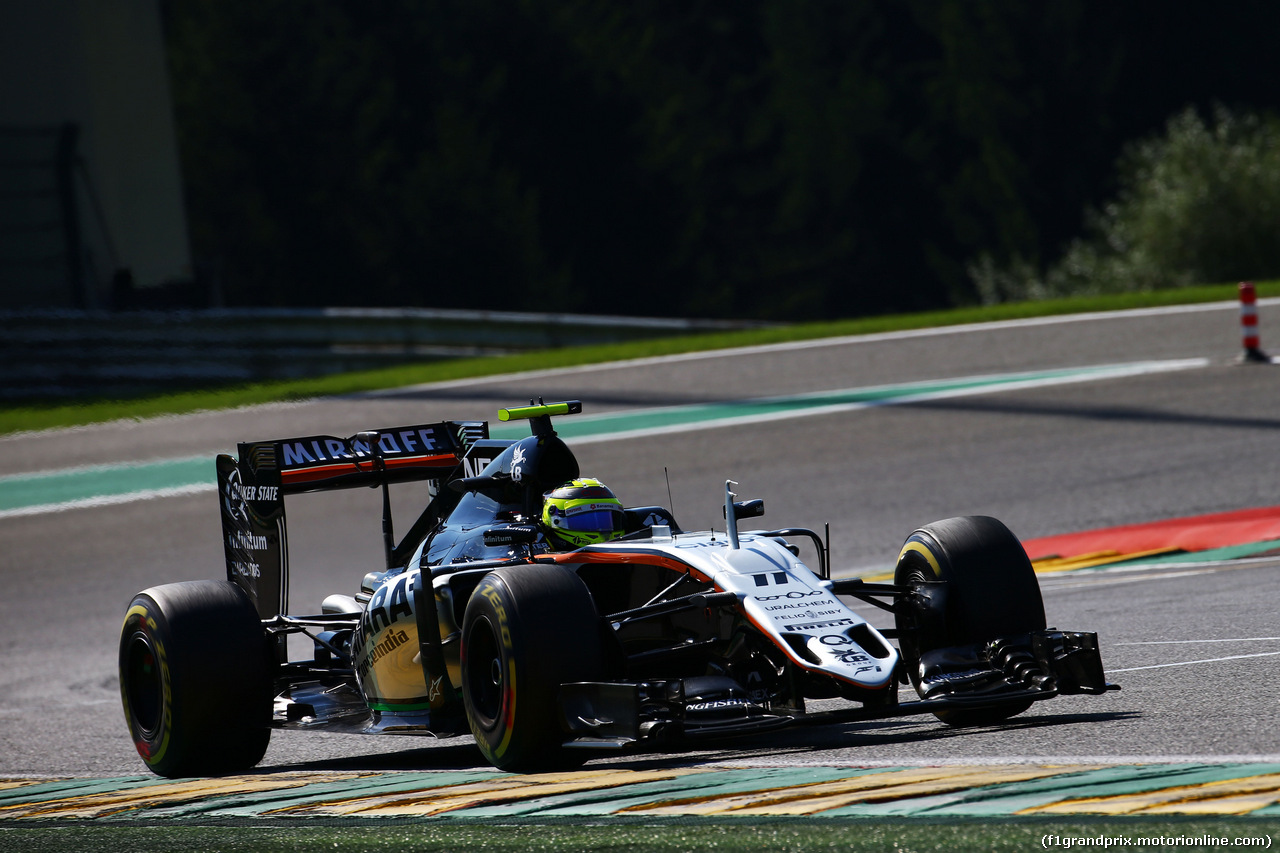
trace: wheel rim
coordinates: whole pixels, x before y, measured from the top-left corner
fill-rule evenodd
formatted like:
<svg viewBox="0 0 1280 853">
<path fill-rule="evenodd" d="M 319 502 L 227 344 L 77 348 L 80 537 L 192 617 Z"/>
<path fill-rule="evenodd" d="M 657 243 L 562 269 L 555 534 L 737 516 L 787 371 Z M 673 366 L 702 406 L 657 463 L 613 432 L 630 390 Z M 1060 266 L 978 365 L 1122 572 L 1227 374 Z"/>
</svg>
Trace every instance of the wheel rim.
<svg viewBox="0 0 1280 853">
<path fill-rule="evenodd" d="M 142 735 L 152 738 L 159 729 L 163 713 L 163 683 L 157 656 L 148 637 L 143 632 L 135 632 L 128 642 L 124 670 L 126 699 L 131 717 Z"/>
<path fill-rule="evenodd" d="M 932 647 L 929 637 L 925 635 L 926 627 L 925 622 L 919 613 L 912 610 L 903 610 L 899 614 L 896 624 L 901 633 L 898 642 L 909 679 L 914 686 L 919 687 L 919 661 L 922 653 Z M 933 575 L 917 566 L 911 566 L 901 580 L 895 579 L 895 582 L 909 586 L 936 580 Z"/>
<path fill-rule="evenodd" d="M 488 619 L 481 617 L 472 624 L 466 638 L 467 661 L 465 679 L 469 699 L 475 719 L 486 729 L 492 729 L 501 715 L 505 685 L 501 655 L 494 630 Z"/>
</svg>

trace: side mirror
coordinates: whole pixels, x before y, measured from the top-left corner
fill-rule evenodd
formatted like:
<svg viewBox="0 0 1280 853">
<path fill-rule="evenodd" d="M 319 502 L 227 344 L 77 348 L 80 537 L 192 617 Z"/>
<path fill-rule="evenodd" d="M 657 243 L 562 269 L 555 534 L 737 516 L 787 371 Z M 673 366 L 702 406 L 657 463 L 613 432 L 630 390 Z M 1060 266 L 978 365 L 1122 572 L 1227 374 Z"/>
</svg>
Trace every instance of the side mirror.
<svg viewBox="0 0 1280 853">
<path fill-rule="evenodd" d="M 463 493 L 480 491 L 486 488 L 494 485 L 498 482 L 494 477 L 486 476 L 478 476 L 474 477 L 455 479 L 447 483 L 448 488 L 457 493 Z"/>
<path fill-rule="evenodd" d="M 765 513 L 764 507 L 764 503 L 762 499 L 753 499 L 748 501 L 736 502 L 733 503 L 735 518 L 742 519 L 762 517 Z"/>
</svg>

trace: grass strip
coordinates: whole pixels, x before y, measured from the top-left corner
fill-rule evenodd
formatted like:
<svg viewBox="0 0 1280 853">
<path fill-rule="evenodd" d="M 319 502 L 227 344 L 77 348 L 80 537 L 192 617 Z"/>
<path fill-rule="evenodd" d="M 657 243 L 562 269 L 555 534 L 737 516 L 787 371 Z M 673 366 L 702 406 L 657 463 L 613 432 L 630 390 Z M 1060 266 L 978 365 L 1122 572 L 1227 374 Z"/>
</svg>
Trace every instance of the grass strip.
<svg viewBox="0 0 1280 853">
<path fill-rule="evenodd" d="M 181 849 L 262 853 L 385 851 L 400 853 L 419 851 L 598 851 L 650 853 L 710 851 L 795 851 L 835 850 L 852 852 L 893 850 L 902 853 L 945 850 L 1017 851 L 1085 848 L 1115 850 L 1176 849 L 1180 851 L 1220 850 L 1233 845 L 1265 850 L 1280 833 L 1280 819 L 1228 819 L 1133 818 L 1122 819 L 953 821 L 918 819 L 819 820 L 754 822 L 680 822 L 583 826 L 556 823 L 533 825 L 463 825 L 447 822 L 379 822 L 375 825 L 315 826 L 125 826 L 85 825 L 26 827 L 0 826 L 0 849 L 38 853 L 73 850 L 83 853 L 158 853 Z"/>
<path fill-rule="evenodd" d="M 0 435 L 122 419 L 135 419 L 355 393 L 420 384 L 739 347 L 997 321 L 1221 301 L 1236 298 L 1237 285 L 1212 285 L 1168 290 L 958 308 L 948 310 L 789 325 L 739 331 L 676 336 L 615 344 L 549 349 L 504 356 L 413 363 L 388 368 L 305 379 L 257 383 L 146 396 L 124 400 L 80 399 L 56 402 L 0 406 Z M 1259 297 L 1280 296 L 1280 280 L 1257 283 Z"/>
</svg>

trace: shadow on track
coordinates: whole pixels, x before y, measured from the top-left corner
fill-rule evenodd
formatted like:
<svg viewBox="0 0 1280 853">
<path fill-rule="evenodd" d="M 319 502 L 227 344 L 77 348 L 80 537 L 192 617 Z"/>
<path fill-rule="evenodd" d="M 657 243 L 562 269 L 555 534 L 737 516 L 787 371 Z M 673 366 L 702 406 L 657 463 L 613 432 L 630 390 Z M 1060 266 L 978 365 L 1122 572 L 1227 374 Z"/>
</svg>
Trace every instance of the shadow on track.
<svg viewBox="0 0 1280 853">
<path fill-rule="evenodd" d="M 868 722 L 856 722 L 832 725 L 830 729 L 839 734 L 824 734 L 823 740 L 838 738 L 842 747 L 869 747 L 877 745 L 896 745 L 942 741 L 954 738 L 970 738 L 977 733 L 996 733 L 1022 731 L 1073 725 L 1122 721 L 1140 718 L 1141 712 L 1108 712 L 1089 714 L 1024 714 L 998 724 L 979 726 L 955 727 L 926 720 L 901 718 Z M 922 722 L 929 727 L 922 730 L 919 726 Z"/>
<path fill-rule="evenodd" d="M 867 761 L 884 764 L 883 757 L 874 753 L 875 747 L 938 742 L 954 738 L 967 739 L 977 734 L 1031 730 L 1051 727 L 1121 721 L 1141 717 L 1137 712 L 1025 715 L 991 726 L 955 727 L 916 718 L 897 718 L 868 721 L 815 721 L 770 733 L 767 745 L 748 738 L 663 747 L 646 747 L 629 753 L 590 752 L 582 769 L 665 770 L 734 761 L 804 756 L 813 763 L 857 765 Z M 498 771 L 487 763 L 470 738 L 453 738 L 446 742 L 430 742 L 415 748 L 257 768 L 254 772 L 268 774 L 289 772 Z M 845 750 L 859 750 L 858 756 L 848 756 Z M 838 756 L 824 757 L 823 752 L 843 753 Z M 983 756 L 983 763 L 990 763 L 991 756 Z M 963 749 L 957 749 L 957 757 L 963 758 Z"/>
<path fill-rule="evenodd" d="M 1053 403 L 1004 400 L 950 399 L 904 403 L 903 408 L 921 408 L 953 413 L 1044 417 L 1083 420 L 1106 423 L 1128 422 L 1156 425 L 1216 427 L 1253 430 L 1280 430 L 1280 418 L 1238 417 L 1161 410 L 1128 406 L 1089 405 L 1076 402 L 1059 404 Z"/>
<path fill-rule="evenodd" d="M 306 771 L 348 772 L 355 771 L 430 771 L 453 770 L 496 770 L 485 759 L 471 737 L 438 741 L 428 738 L 413 739 L 422 746 L 334 758 L 256 767 L 253 773 L 286 773 Z M 405 743 L 409 738 L 401 738 L 392 742 Z M 381 745 L 386 746 L 384 738 Z"/>
</svg>

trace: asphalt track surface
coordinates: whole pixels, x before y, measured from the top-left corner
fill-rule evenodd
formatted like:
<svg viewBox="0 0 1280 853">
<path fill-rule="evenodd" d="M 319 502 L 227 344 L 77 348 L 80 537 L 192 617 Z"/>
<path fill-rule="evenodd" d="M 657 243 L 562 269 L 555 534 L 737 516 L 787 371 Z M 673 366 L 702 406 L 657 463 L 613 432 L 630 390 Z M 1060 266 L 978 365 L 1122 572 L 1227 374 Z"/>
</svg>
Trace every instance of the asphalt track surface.
<svg viewBox="0 0 1280 853">
<path fill-rule="evenodd" d="M 1276 456 L 1280 435 L 1280 367 L 1235 365 L 1240 332 L 1234 307 L 1226 306 L 872 337 L 435 386 L 349 398 L 0 438 L 0 475 L 227 451 L 238 441 L 327 433 L 453 418 L 493 418 L 497 408 L 536 397 L 583 400 L 587 412 L 615 411 L 1027 370 L 1207 357 L 1204 368 L 989 394 L 584 445 L 577 450 L 584 472 L 606 479 L 628 504 L 671 504 L 684 528 L 718 525 L 724 480 L 737 479 L 741 496 L 765 498 L 767 526 L 831 525 L 836 572 L 887 569 L 911 529 L 934 519 L 965 514 L 995 515 L 1025 538 L 1280 503 Z M 679 762 L 753 765 L 1068 762 L 1180 759 L 1277 760 L 1280 559 L 1216 565 L 1059 575 L 1041 581 L 1051 626 L 1099 632 L 1105 665 L 1123 692 L 1043 702 L 1004 727 L 950 730 L 930 717 L 801 727 L 701 751 L 602 757 L 586 765 L 642 768 Z M 0 519 L 0 775 L 120 776 L 142 771 L 121 719 L 115 657 L 121 618 L 132 593 L 153 584 L 223 575 L 216 498 L 202 494 Z M 352 592 L 381 556 L 377 492 L 362 490 L 297 498 L 289 505 L 295 610 L 313 609 L 328 592 Z M 437 741 L 291 733 L 277 733 L 260 770 L 424 770 L 482 768 L 481 755 L 467 739 Z M 1270 303 L 1260 310 L 1264 345 L 1280 314 Z M 422 498 L 405 488 L 396 497 L 405 508 Z"/>
</svg>

